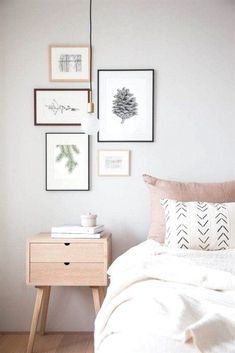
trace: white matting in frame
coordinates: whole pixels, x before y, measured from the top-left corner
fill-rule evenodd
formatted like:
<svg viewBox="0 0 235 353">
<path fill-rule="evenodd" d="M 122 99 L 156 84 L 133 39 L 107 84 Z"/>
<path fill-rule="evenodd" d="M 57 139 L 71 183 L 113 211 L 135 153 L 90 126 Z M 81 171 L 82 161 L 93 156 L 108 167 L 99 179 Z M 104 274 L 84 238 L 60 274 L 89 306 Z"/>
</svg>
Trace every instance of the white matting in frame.
<svg viewBox="0 0 235 353">
<path fill-rule="evenodd" d="M 89 190 L 89 136 L 83 133 L 46 133 L 46 190 L 72 190 L 76 191 Z"/>
<path fill-rule="evenodd" d="M 154 70 L 150 69 L 146 70 L 142 69 L 130 70 L 110 70 L 98 70 L 98 114 L 100 121 L 100 129 L 98 135 L 98 142 L 154 142 Z"/>
<path fill-rule="evenodd" d="M 50 81 L 79 81 L 81 82 L 90 80 L 90 59 L 89 46 L 51 45 L 49 48 L 49 63 Z"/>
<path fill-rule="evenodd" d="M 130 151 L 128 150 L 99 150 L 98 153 L 98 175 L 101 176 L 129 176 L 130 174 Z"/>
<path fill-rule="evenodd" d="M 81 125 L 82 120 L 87 112 L 88 94 L 89 89 L 34 89 L 34 121 L 35 125 Z"/>
</svg>

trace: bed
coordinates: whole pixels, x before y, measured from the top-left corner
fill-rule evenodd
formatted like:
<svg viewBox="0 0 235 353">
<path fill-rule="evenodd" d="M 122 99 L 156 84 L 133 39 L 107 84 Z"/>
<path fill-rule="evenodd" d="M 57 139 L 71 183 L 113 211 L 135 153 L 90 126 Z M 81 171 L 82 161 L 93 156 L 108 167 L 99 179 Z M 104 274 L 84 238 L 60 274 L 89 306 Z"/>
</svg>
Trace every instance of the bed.
<svg viewBox="0 0 235 353">
<path fill-rule="evenodd" d="M 235 182 L 209 185 L 188 185 L 200 196 L 197 204 L 185 203 L 192 195 L 185 196 L 186 186 L 179 184 L 178 195 L 173 195 L 172 190 L 163 190 L 165 185 L 151 177 L 146 177 L 151 184 L 152 191 L 152 212 L 158 219 L 151 220 L 158 226 L 157 235 L 162 231 L 161 239 L 151 238 L 132 248 L 116 259 L 109 269 L 110 284 L 104 302 L 95 322 L 95 353 L 194 353 L 198 352 L 207 353 L 235 353 L 235 251 L 234 247 L 235 215 L 235 203 L 226 203 L 234 200 Z M 162 207 L 165 212 L 164 229 L 158 225 L 163 221 L 156 210 L 159 206 L 160 198 L 169 197 L 176 200 L 162 200 Z M 212 193 L 206 195 L 208 202 L 218 202 L 215 204 L 205 204 L 201 202 L 205 196 L 202 191 L 203 186 Z M 179 234 L 183 230 L 185 239 L 184 244 L 179 241 Z M 169 239 L 162 244 L 162 235 L 166 236 L 170 229 Z M 220 189 L 220 195 L 215 196 L 214 191 Z M 201 240 L 205 244 L 210 244 L 203 249 Z M 201 218 L 197 219 L 193 216 L 193 212 Z M 176 185 L 171 182 L 171 186 L 176 190 Z M 178 199 L 183 199 L 179 205 Z M 221 250 L 219 251 L 204 251 L 206 250 Z M 179 218 L 182 213 L 186 215 Z M 176 222 L 180 219 L 180 225 Z M 198 224 L 204 226 L 204 230 Z M 158 190 L 152 188 L 157 186 Z"/>
</svg>

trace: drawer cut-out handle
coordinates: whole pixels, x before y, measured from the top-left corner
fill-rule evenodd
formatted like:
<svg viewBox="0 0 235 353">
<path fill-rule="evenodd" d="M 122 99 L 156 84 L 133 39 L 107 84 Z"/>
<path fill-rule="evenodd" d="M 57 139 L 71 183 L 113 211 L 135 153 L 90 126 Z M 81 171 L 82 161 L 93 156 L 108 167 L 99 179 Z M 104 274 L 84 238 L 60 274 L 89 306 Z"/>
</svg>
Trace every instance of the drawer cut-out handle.
<svg viewBox="0 0 235 353">
<path fill-rule="evenodd" d="M 68 266 L 70 263 L 71 262 L 64 262 L 64 265 Z"/>
<path fill-rule="evenodd" d="M 64 243 L 65 246 L 69 246 L 71 244 L 69 243 Z"/>
</svg>

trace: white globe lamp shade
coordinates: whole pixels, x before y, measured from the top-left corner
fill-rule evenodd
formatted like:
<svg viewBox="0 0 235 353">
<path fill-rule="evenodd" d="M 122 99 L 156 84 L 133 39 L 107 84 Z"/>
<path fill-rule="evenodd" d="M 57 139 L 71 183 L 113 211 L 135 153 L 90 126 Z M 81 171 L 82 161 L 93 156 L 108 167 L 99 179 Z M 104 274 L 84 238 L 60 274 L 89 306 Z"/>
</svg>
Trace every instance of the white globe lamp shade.
<svg viewBox="0 0 235 353">
<path fill-rule="evenodd" d="M 83 118 L 81 124 L 83 125 L 81 126 L 82 132 L 83 132 L 89 135 L 96 135 L 99 130 L 100 122 L 95 113 L 87 113 Z"/>
</svg>

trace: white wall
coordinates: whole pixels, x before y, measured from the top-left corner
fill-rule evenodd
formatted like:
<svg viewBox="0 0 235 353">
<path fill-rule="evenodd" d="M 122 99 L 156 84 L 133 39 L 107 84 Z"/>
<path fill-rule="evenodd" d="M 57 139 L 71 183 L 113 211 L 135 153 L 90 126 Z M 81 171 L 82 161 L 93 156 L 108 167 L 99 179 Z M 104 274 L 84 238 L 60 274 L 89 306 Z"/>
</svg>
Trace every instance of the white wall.
<svg viewBox="0 0 235 353">
<path fill-rule="evenodd" d="M 94 56 L 95 74 L 97 68 L 152 68 L 156 70 L 155 118 L 156 124 L 155 143 L 98 144 L 93 137 L 91 143 L 91 192 L 46 192 L 44 182 L 45 178 L 44 133 L 54 131 L 79 131 L 79 128 L 33 127 L 33 88 L 78 87 L 74 84 L 49 83 L 48 78 L 48 45 L 54 43 L 79 44 L 88 43 L 88 0 L 0 0 L 0 75 L 1 79 L 0 98 L 1 189 L 0 204 L 1 208 L 0 265 L 1 272 L 0 301 L 0 330 L 29 330 L 35 291 L 25 286 L 25 242 L 27 237 L 40 231 L 50 230 L 51 225 L 78 221 L 81 213 L 90 210 L 98 213 L 100 219 L 113 234 L 113 252 L 115 257 L 132 245 L 146 239 L 149 222 L 149 205 L 148 192 L 143 184 L 141 175 L 146 172 L 164 178 L 192 181 L 221 181 L 235 178 L 235 98 L 234 94 L 235 56 L 234 42 L 235 12 L 235 1 L 228 0 L 94 0 Z M 84 288 L 58 288 L 53 291 L 48 321 L 49 330 L 92 330 L 94 314 L 89 290 Z M 96 176 L 96 154 L 97 148 L 130 148 L 132 152 L 132 175 L 128 178 L 104 178 Z"/>
</svg>

